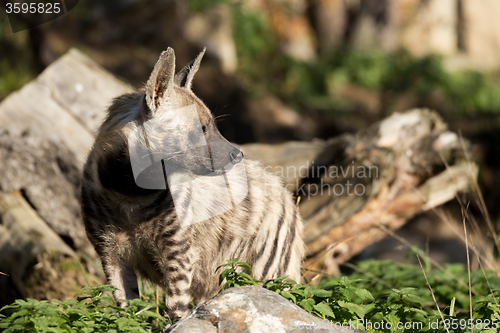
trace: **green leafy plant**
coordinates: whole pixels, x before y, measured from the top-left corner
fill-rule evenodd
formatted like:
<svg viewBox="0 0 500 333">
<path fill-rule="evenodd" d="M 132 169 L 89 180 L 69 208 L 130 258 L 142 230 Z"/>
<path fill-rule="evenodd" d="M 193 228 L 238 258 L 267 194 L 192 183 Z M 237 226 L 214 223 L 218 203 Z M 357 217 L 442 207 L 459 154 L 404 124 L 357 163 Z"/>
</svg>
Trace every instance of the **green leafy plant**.
<svg viewBox="0 0 500 333">
<path fill-rule="evenodd" d="M 474 332 L 496 332 L 500 325 L 500 309 L 496 300 L 500 295 L 500 282 L 494 272 L 488 271 L 484 273 L 480 270 L 471 272 L 475 295 L 473 299 L 473 317 L 470 319 L 468 290 L 461 282 L 467 281 L 467 271 L 463 264 L 446 264 L 446 271 L 431 269 L 426 273 L 440 307 L 444 311 L 443 318 L 437 310 L 420 267 L 388 261 L 368 260 L 359 263 L 359 272 L 351 272 L 350 276 L 336 277 L 322 280 L 317 287 L 298 284 L 285 276 L 267 281 L 260 281 L 252 278 L 250 266 L 236 258 L 221 266 L 217 270 L 225 268 L 220 275 L 220 285 L 224 282 L 223 289 L 240 285 L 260 285 L 281 295 L 288 300 L 320 318 L 318 322 L 324 320 L 341 325 L 347 323 L 355 327 L 373 332 L 446 332 L 459 332 L 470 331 L 470 326 Z M 493 289 L 489 289 L 488 282 Z"/>
<path fill-rule="evenodd" d="M 33 299 L 17 300 L 12 304 L 4 307 L 0 311 L 5 314 L 0 316 L 0 329 L 7 333 L 12 332 L 123 332 L 159 332 L 167 323 L 165 319 L 155 311 L 156 304 L 137 299 L 129 301 L 129 305 L 124 308 L 118 307 L 112 297 L 107 295 L 115 289 L 110 286 L 105 285 L 97 287 L 85 287 L 83 292 L 76 295 L 73 299 L 65 301 L 41 301 Z"/>
<path fill-rule="evenodd" d="M 219 285 L 221 285 L 224 280 L 226 281 L 222 287 L 222 291 L 235 286 L 255 285 L 259 285 L 260 281 L 256 280 L 252 277 L 252 271 L 251 266 L 247 263 L 238 261 L 240 258 L 235 258 L 230 260 L 225 264 L 217 267 L 216 272 L 218 272 L 221 268 L 228 267 L 224 270 L 223 270 L 219 276 Z M 246 270 L 248 273 L 243 272 L 242 270 Z M 236 271 L 240 268 L 240 273 Z"/>
<path fill-rule="evenodd" d="M 318 323 L 326 321 L 334 325 L 352 326 L 372 332 L 470 332 L 472 326 L 472 332 L 497 332 L 500 327 L 500 308 L 498 302 L 500 295 L 500 280 L 493 271 L 471 270 L 471 280 L 473 288 L 472 307 L 472 319 L 469 306 L 470 302 L 467 285 L 467 269 L 461 264 L 448 264 L 442 269 L 426 269 L 426 276 L 436 298 L 434 302 L 420 267 L 383 260 L 367 260 L 359 262 L 355 271 L 349 272 L 348 276 L 332 277 L 321 280 L 317 286 L 298 284 L 286 276 L 261 282 L 251 277 L 252 269 L 250 265 L 235 258 L 218 267 L 219 282 L 223 290 L 236 286 L 258 285 L 275 292 L 319 318 Z M 0 310 L 0 330 L 10 332 L 158 332 L 170 322 L 157 312 L 156 293 L 155 288 L 142 288 L 143 299 L 131 300 L 125 309 L 118 306 L 109 294 L 115 289 L 110 286 L 87 287 L 72 299 L 67 301 L 18 300 Z"/>
</svg>

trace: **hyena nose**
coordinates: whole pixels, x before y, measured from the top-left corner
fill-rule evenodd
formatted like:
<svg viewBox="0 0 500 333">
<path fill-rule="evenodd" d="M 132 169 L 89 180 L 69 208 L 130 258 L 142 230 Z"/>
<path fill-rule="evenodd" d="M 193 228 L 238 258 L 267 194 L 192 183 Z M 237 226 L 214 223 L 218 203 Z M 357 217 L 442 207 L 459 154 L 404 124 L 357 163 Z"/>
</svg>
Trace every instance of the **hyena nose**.
<svg viewBox="0 0 500 333">
<path fill-rule="evenodd" d="M 236 164 L 240 162 L 243 158 L 243 152 L 241 151 L 242 150 L 236 149 L 229 153 L 231 161 L 232 164 Z"/>
</svg>

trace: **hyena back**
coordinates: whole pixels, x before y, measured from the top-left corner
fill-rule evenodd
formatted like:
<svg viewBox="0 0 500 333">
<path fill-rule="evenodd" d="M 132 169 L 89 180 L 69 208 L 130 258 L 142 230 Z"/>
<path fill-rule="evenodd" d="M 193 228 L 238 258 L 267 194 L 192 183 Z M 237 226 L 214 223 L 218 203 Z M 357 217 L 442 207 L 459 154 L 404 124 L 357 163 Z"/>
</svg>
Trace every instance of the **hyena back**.
<svg viewBox="0 0 500 333">
<path fill-rule="evenodd" d="M 191 92 L 191 84 L 204 52 L 177 74 L 175 74 L 175 55 L 170 47 L 160 57 L 144 89 L 115 99 L 108 111 L 108 116 L 100 128 L 84 169 L 82 192 L 82 203 L 85 226 L 89 237 L 101 259 L 108 282 L 117 288 L 113 296 L 118 299 L 131 299 L 139 297 L 136 273 L 166 289 L 166 314 L 171 317 L 183 317 L 192 298 L 196 304 L 215 295 L 219 290 L 216 267 L 235 257 L 252 265 L 254 278 L 268 279 L 286 275 L 298 282 L 300 275 L 300 267 L 304 251 L 302 236 L 302 222 L 292 198 L 277 177 L 265 171 L 258 163 L 246 159 L 242 162 L 246 173 L 246 194 L 243 200 L 231 208 L 204 221 L 184 227 L 179 221 L 178 212 L 201 213 L 205 201 L 218 202 L 213 200 L 214 190 L 209 180 L 207 185 L 196 185 L 196 191 L 189 191 L 175 204 L 167 183 L 164 190 L 139 187 L 132 169 L 129 137 L 134 130 L 144 130 L 144 124 L 155 118 L 165 122 L 165 130 L 158 129 L 148 135 L 156 139 L 148 142 L 148 148 L 152 155 L 161 154 L 161 143 L 165 134 L 171 142 L 179 133 L 168 129 L 173 120 L 165 116 L 171 112 L 194 104 L 207 146 L 217 142 L 219 148 L 205 156 L 203 150 L 191 152 L 184 158 L 177 159 L 184 176 L 194 179 L 209 179 L 204 171 L 216 171 L 222 166 L 239 163 L 243 154 L 222 137 L 215 126 L 214 119 L 207 107 Z M 150 181 L 165 182 L 164 162 L 175 160 L 176 154 L 161 160 L 163 168 L 151 168 L 140 174 Z M 193 124 L 189 119 L 182 125 L 189 131 Z"/>
</svg>

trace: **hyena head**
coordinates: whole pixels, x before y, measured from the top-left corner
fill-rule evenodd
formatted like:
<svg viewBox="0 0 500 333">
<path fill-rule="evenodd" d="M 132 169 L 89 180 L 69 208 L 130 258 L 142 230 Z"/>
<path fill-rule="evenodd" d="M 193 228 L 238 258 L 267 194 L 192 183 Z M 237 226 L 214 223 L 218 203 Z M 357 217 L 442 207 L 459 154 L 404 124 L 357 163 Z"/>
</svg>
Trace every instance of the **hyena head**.
<svg viewBox="0 0 500 333">
<path fill-rule="evenodd" d="M 169 188 L 172 179 L 176 179 L 177 183 L 190 181 L 200 176 L 218 175 L 227 170 L 231 169 L 242 160 L 242 152 L 223 137 L 219 132 L 210 111 L 191 90 L 192 81 L 198 69 L 205 49 L 190 63 L 175 75 L 175 55 L 172 48 L 168 48 L 159 58 L 143 91 L 117 98 L 110 108 L 108 117 L 101 129 L 97 141 L 104 149 L 115 150 L 117 156 L 113 157 L 109 155 L 104 159 L 109 164 L 98 166 L 101 180 L 104 186 L 115 178 L 113 186 L 137 194 L 143 194 L 142 190 L 156 190 Z M 125 173 L 127 179 L 115 179 L 119 175 L 123 177 Z M 138 189 L 133 186 L 131 176 Z"/>
<path fill-rule="evenodd" d="M 241 160 L 242 154 L 240 150 L 232 145 L 219 133 L 210 110 L 191 91 L 192 80 L 198 69 L 203 56 L 204 50 L 189 64 L 176 75 L 175 70 L 175 57 L 173 49 L 169 49 L 162 53 L 146 85 L 145 98 L 146 106 L 143 110 L 143 123 L 129 137 L 129 147 L 132 151 L 131 160 L 135 172 L 150 169 L 143 175 L 147 176 L 151 171 L 156 172 L 163 171 L 171 177 L 188 181 L 198 176 L 205 175 L 216 175 L 230 168 Z M 155 188 L 154 184 L 150 184 L 146 181 L 141 185 L 143 178 L 139 180 L 138 185 Z M 153 167 L 143 168 L 152 163 Z"/>
</svg>

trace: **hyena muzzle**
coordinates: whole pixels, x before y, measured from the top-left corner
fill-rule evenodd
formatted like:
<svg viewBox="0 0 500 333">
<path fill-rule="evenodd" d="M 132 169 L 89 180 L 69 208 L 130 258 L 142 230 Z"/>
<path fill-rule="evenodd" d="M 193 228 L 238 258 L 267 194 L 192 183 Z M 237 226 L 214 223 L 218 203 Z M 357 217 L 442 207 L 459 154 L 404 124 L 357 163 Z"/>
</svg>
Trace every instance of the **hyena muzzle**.
<svg viewBox="0 0 500 333">
<path fill-rule="evenodd" d="M 100 257 L 109 283 L 117 288 L 113 296 L 118 299 L 132 299 L 139 296 L 136 273 L 166 289 L 166 314 L 171 317 L 181 317 L 186 314 L 191 298 L 196 304 L 213 296 L 220 290 L 216 268 L 230 259 L 238 257 L 252 265 L 254 278 L 269 279 L 287 275 L 298 282 L 300 275 L 300 267 L 304 252 L 304 244 L 301 237 L 302 222 L 292 197 L 283 186 L 280 179 L 266 171 L 256 162 L 244 159 L 240 150 L 224 139 L 217 129 L 211 112 L 191 90 L 192 80 L 199 67 L 204 52 L 175 75 L 175 52 L 170 48 L 162 53 L 144 89 L 115 99 L 109 109 L 106 119 L 100 128 L 84 169 L 82 192 L 82 202 L 84 221 L 88 236 Z"/>
</svg>

